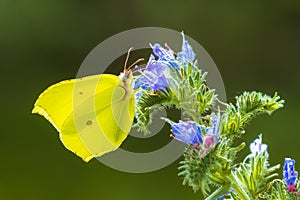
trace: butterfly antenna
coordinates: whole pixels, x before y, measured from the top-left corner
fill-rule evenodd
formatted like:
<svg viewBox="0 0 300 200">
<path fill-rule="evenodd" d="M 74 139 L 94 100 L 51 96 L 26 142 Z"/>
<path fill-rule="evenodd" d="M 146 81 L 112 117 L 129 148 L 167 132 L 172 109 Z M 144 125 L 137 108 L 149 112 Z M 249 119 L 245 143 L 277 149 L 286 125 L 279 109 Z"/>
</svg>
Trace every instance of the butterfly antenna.
<svg viewBox="0 0 300 200">
<path fill-rule="evenodd" d="M 131 65 L 126 69 L 129 70 L 130 69 L 138 63 L 144 61 L 144 58 L 139 58 L 139 59 L 135 61 L 132 65 Z"/>
<path fill-rule="evenodd" d="M 130 48 L 129 48 L 126 59 L 124 65 L 124 73 L 126 70 L 126 68 L 130 54 L 130 53 L 133 49 L 133 47 L 132 47 Z"/>
</svg>

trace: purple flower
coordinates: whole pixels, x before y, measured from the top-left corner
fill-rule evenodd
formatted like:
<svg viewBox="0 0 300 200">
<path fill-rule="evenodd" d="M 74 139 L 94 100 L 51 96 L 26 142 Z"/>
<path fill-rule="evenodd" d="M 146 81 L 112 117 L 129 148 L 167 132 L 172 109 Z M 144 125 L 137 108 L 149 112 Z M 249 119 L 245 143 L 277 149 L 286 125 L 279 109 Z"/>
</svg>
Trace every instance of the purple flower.
<svg viewBox="0 0 300 200">
<path fill-rule="evenodd" d="M 174 53 L 173 50 L 169 49 L 162 48 L 160 44 L 154 44 L 152 47 L 153 52 L 155 56 L 157 56 L 160 60 L 165 61 L 174 61 L 175 59 Z"/>
<path fill-rule="evenodd" d="M 258 138 L 253 141 L 250 145 L 250 150 L 252 154 L 253 155 L 266 153 L 268 156 L 267 149 L 267 145 L 262 143 L 262 134 L 260 134 Z"/>
<path fill-rule="evenodd" d="M 185 37 L 183 31 L 182 34 L 182 50 L 177 55 L 175 58 L 174 51 L 168 47 L 167 48 L 163 48 L 162 46 L 158 44 L 153 44 L 155 45 L 151 46 L 154 54 L 156 56 L 159 58 L 158 60 L 163 62 L 168 66 L 172 67 L 178 70 L 182 69 L 181 68 L 181 66 L 187 67 L 189 63 L 193 63 L 195 59 L 195 54 L 192 49 L 187 40 L 185 40 Z"/>
<path fill-rule="evenodd" d="M 212 125 L 212 127 L 207 127 L 206 130 L 206 135 L 204 139 L 204 145 L 205 143 L 206 147 L 209 147 L 218 143 L 220 134 L 220 111 L 217 116 L 214 112 L 213 114 L 212 112 L 211 117 L 210 121 Z"/>
<path fill-rule="evenodd" d="M 182 47 L 182 51 L 178 53 L 178 58 L 177 58 L 179 62 L 183 63 L 187 66 L 188 63 L 190 63 L 194 62 L 195 58 L 195 54 L 192 49 L 192 48 L 189 44 L 187 40 L 185 40 L 185 37 L 183 32 L 181 33 L 182 35 L 182 40 L 183 38 Z"/>
<path fill-rule="evenodd" d="M 194 145 L 203 143 L 202 142 L 202 127 L 198 125 L 197 124 L 197 123 L 193 121 L 189 121 L 185 122 L 180 120 L 179 123 L 175 123 L 171 125 L 172 130 L 174 138 L 184 143 Z"/>
<path fill-rule="evenodd" d="M 285 158 L 283 170 L 283 176 L 286 182 L 287 187 L 289 192 L 294 192 L 296 188 L 296 184 L 298 173 L 299 172 L 295 171 L 295 160 L 290 158 Z"/>
<path fill-rule="evenodd" d="M 145 89 L 160 90 L 160 89 L 164 90 L 167 87 L 169 87 L 169 84 L 166 78 L 164 71 L 168 66 L 167 66 L 162 62 L 156 61 L 153 55 L 151 55 L 148 62 L 145 70 L 144 71 L 140 71 L 142 75 L 141 77 L 135 79 L 134 85 L 134 89 L 140 88 Z"/>
<path fill-rule="evenodd" d="M 175 58 L 173 50 L 169 48 L 170 49 L 166 49 L 162 47 L 162 46 L 158 44 L 153 44 L 155 45 L 151 46 L 154 54 L 156 56 L 159 58 L 158 61 L 162 62 L 168 66 L 170 67 L 174 67 L 175 69 L 180 70 L 180 67 L 176 59 Z"/>
</svg>

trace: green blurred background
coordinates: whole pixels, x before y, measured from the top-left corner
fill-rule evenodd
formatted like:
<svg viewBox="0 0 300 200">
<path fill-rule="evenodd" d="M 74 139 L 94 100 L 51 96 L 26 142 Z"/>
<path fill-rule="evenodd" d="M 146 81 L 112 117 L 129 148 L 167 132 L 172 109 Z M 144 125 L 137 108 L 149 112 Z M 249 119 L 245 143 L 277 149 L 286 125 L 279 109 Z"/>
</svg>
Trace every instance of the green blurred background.
<svg viewBox="0 0 300 200">
<path fill-rule="evenodd" d="M 129 174 L 110 169 L 94 159 L 87 164 L 64 148 L 59 139 L 56 130 L 40 116 L 30 114 L 37 95 L 51 84 L 61 80 L 73 78 L 86 55 L 100 42 L 113 35 L 132 28 L 151 26 L 170 28 L 178 31 L 182 30 L 202 45 L 210 54 L 216 63 L 222 75 L 226 87 L 228 100 L 233 100 L 235 96 L 245 90 L 256 90 L 271 94 L 277 91 L 286 101 L 285 107 L 271 116 L 262 116 L 254 120 L 247 128 L 247 133 L 243 139 L 249 144 L 260 132 L 264 133 L 264 140 L 269 146 L 270 160 L 272 164 L 283 162 L 284 157 L 294 157 L 298 162 L 295 167 L 300 171 L 299 120 L 299 83 L 300 11 L 300 0 L 282 1 L 201 1 L 132 1 L 60 0 L 44 1 L 30 0 L 26 1 L 0 0 L 0 29 L 1 117 L 1 140 L 0 149 L 2 154 L 0 168 L 0 199 L 102 199 L 115 200 L 122 199 L 135 200 L 170 199 L 174 200 L 189 199 L 201 199 L 201 193 L 194 194 L 188 186 L 181 186 L 181 178 L 177 177 L 178 162 L 158 171 L 145 174 Z M 247 147 L 240 155 L 240 159 L 248 153 Z"/>
</svg>

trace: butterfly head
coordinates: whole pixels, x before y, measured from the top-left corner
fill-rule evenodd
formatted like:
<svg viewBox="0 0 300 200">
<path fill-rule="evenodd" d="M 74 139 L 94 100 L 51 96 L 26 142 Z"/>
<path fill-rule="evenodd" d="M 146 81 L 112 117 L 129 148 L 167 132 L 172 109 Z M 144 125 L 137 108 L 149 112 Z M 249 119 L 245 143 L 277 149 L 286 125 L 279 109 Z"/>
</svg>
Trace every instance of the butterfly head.
<svg viewBox="0 0 300 200">
<path fill-rule="evenodd" d="M 144 58 L 141 58 L 137 60 L 132 64 L 128 67 L 127 68 L 127 63 L 129 58 L 130 52 L 134 49 L 131 47 L 128 51 L 126 59 L 124 64 L 124 68 L 123 73 L 119 74 L 121 75 L 119 76 L 122 81 L 124 85 L 124 87 L 128 88 L 129 87 L 132 85 L 133 77 L 131 68 L 135 66 L 138 63 L 144 61 Z"/>
<path fill-rule="evenodd" d="M 127 86 L 132 84 L 133 77 L 131 69 L 127 69 L 125 70 L 121 73 L 119 77 L 120 77 L 120 78 L 126 87 Z"/>
<path fill-rule="evenodd" d="M 120 79 L 122 80 L 123 84 L 121 87 L 125 90 L 125 94 L 123 98 L 123 100 L 126 100 L 127 98 L 132 96 L 133 92 L 133 76 L 131 68 L 137 64 L 138 63 L 145 60 L 142 58 L 141 58 L 137 60 L 131 65 L 129 67 L 125 67 L 127 66 L 128 59 L 130 54 L 130 51 L 134 48 L 130 48 L 128 51 L 128 52 L 124 66 L 124 70 L 123 71 L 119 76 Z"/>
</svg>

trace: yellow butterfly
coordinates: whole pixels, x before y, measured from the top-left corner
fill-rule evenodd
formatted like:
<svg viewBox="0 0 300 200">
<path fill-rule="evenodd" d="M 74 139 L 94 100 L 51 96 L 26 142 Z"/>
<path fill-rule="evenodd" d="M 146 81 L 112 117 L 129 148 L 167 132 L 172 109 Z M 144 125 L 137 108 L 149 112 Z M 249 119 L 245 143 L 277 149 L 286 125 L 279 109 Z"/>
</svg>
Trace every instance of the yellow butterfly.
<svg viewBox="0 0 300 200">
<path fill-rule="evenodd" d="M 32 113 L 37 113 L 43 116 L 56 128 L 59 133 L 60 138 L 65 147 L 80 157 L 86 162 L 95 157 L 100 156 L 106 153 L 117 149 L 126 138 L 131 128 L 133 122 L 135 106 L 135 97 L 132 85 L 133 83 L 133 77 L 130 68 L 144 59 L 138 60 L 126 69 L 128 59 L 131 49 L 129 49 L 125 63 L 123 72 L 119 76 L 108 74 L 95 75 L 82 78 L 62 81 L 49 87 L 39 96 L 34 105 Z"/>
</svg>

